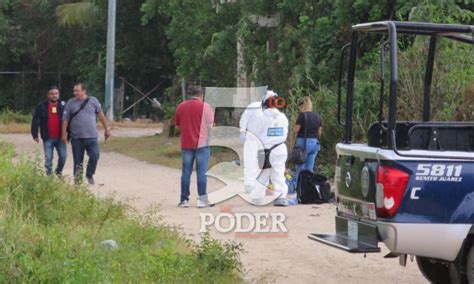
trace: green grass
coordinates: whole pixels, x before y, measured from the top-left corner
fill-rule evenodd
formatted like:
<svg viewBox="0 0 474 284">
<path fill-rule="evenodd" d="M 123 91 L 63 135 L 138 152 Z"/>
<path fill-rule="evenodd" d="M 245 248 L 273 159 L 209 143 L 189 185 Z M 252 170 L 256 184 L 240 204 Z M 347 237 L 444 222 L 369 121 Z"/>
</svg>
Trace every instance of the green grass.
<svg viewBox="0 0 474 284">
<path fill-rule="evenodd" d="M 9 109 L 0 110 L 0 133 L 6 134 L 10 133 L 13 134 L 23 134 L 30 133 L 30 130 L 32 118 L 32 114 L 24 114 L 17 111 L 13 111 Z M 118 122 L 114 121 L 109 123 L 112 128 L 113 129 L 117 127 L 124 128 L 162 128 L 162 123 L 131 122 Z M 102 125 L 98 122 L 97 127 L 102 130 Z"/>
<path fill-rule="evenodd" d="M 24 114 L 14 111 L 7 109 L 3 109 L 5 110 L 0 111 L 0 124 L 30 124 L 33 116 Z"/>
<path fill-rule="evenodd" d="M 134 138 L 113 138 L 102 146 L 102 150 L 110 152 L 116 152 L 147 162 L 154 164 L 158 164 L 170 167 L 181 169 L 181 156 L 179 138 L 175 137 L 171 138 L 159 135 L 158 136 L 154 136 Z M 210 168 L 220 162 L 227 161 L 238 160 L 238 155 L 229 149 L 221 147 L 211 147 L 211 153 Z"/>
<path fill-rule="evenodd" d="M 0 133 L 5 134 L 25 134 L 30 133 L 30 125 L 28 124 L 11 123 L 7 124 L 0 124 Z"/>
<path fill-rule="evenodd" d="M 222 243 L 205 236 L 199 245 L 186 240 L 180 232 L 163 224 L 154 209 L 145 214 L 141 215 L 125 205 L 117 202 L 110 198 L 98 199 L 85 188 L 71 186 L 54 177 L 45 177 L 40 169 L 39 163 L 21 159 L 12 164 L 13 151 L 12 146 L 0 141 L 0 224 L 0 283 L 108 283 L 112 282 L 131 283 L 157 282 L 164 283 L 242 283 L 239 273 L 241 266 L 239 259 L 240 245 L 233 243 Z M 114 240 L 118 245 L 117 249 L 113 249 L 102 244 L 103 240 Z"/>
<path fill-rule="evenodd" d="M 0 133 L 30 133 L 30 127 L 32 116 L 23 114 L 19 112 L 13 111 L 8 109 L 0 110 Z"/>
</svg>

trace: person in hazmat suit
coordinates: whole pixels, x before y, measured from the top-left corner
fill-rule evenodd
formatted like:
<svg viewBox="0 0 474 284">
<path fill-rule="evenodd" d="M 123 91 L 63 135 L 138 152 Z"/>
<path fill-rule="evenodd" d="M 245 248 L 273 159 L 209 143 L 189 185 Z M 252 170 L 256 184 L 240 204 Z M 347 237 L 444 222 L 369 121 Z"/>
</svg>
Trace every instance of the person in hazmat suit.
<svg viewBox="0 0 474 284">
<path fill-rule="evenodd" d="M 262 113 L 258 118 L 248 121 L 247 126 L 252 132 L 263 146 L 263 149 L 257 150 L 258 169 L 253 168 L 255 163 L 250 164 L 249 167 L 252 167 L 251 171 L 258 171 L 259 173 L 255 185 L 250 194 L 253 203 L 257 205 L 262 204 L 268 185 L 272 183 L 274 191 L 274 206 L 288 206 L 287 198 L 288 188 L 285 177 L 285 165 L 287 158 L 287 148 L 285 143 L 288 135 L 288 127 L 289 123 L 285 114 L 279 111 L 277 107 L 277 101 L 278 95 L 274 92 L 270 90 L 266 92 L 261 104 Z"/>
<path fill-rule="evenodd" d="M 250 193 L 255 187 L 255 183 L 260 171 L 258 167 L 258 148 L 261 147 L 261 143 L 255 135 L 255 129 L 256 125 L 251 122 L 260 118 L 263 114 L 261 106 L 261 100 L 256 102 L 253 102 L 247 106 L 240 119 L 239 125 L 240 129 L 240 141 L 244 143 L 243 152 L 244 178 L 245 192 Z"/>
</svg>

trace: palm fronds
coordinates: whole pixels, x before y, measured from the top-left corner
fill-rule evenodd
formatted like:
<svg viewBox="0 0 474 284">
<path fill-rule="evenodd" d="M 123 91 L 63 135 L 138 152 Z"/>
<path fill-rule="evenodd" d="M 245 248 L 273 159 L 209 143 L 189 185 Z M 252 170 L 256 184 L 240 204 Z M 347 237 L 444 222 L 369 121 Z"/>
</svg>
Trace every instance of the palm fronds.
<svg viewBox="0 0 474 284">
<path fill-rule="evenodd" d="M 75 3 L 71 3 L 59 5 L 56 9 L 56 15 L 58 18 L 59 25 L 66 26 L 85 25 L 92 22 L 96 20 L 101 10 L 97 4 L 93 1 L 89 1 L 85 0 L 80 2 Z"/>
</svg>

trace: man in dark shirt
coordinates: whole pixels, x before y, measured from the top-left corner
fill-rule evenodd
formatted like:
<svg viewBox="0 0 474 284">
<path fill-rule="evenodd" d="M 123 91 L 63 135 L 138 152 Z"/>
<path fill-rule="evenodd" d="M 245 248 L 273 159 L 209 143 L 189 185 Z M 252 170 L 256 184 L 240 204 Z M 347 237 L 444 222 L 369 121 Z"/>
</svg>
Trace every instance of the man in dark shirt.
<svg viewBox="0 0 474 284">
<path fill-rule="evenodd" d="M 178 207 L 189 207 L 190 183 L 190 179 L 193 168 L 194 161 L 196 161 L 197 183 L 198 191 L 197 208 L 209 207 L 207 196 L 207 180 L 206 173 L 210 156 L 209 141 L 209 131 L 213 124 L 214 116 L 213 112 L 209 104 L 203 102 L 203 93 L 201 88 L 195 87 L 191 98 L 179 104 L 176 110 L 174 121 L 176 126 L 180 128 L 180 138 L 182 161 L 181 194 L 181 200 Z"/>
<path fill-rule="evenodd" d="M 54 149 L 56 149 L 58 156 L 58 162 L 55 172 L 59 177 L 62 173 L 67 155 L 66 145 L 61 141 L 61 117 L 65 103 L 59 100 L 59 89 L 55 86 L 51 86 L 48 90 L 47 99 L 38 105 L 35 111 L 31 125 L 31 131 L 34 141 L 39 142 L 38 129 L 40 129 L 40 135 L 43 142 L 45 157 L 45 166 L 47 175 L 52 175 L 52 162 Z"/>
</svg>

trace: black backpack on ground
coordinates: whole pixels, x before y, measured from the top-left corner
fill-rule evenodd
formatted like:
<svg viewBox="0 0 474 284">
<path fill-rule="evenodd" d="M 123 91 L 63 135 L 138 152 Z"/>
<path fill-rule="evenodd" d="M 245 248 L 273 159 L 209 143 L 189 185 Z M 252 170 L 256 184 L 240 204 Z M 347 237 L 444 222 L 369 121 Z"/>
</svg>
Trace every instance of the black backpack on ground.
<svg viewBox="0 0 474 284">
<path fill-rule="evenodd" d="M 313 173 L 310 171 L 305 170 L 301 171 L 298 178 L 297 191 L 298 202 L 302 204 L 316 204 L 329 203 L 333 199 L 333 195 L 330 189 L 330 185 L 325 176 L 318 174 Z"/>
</svg>

